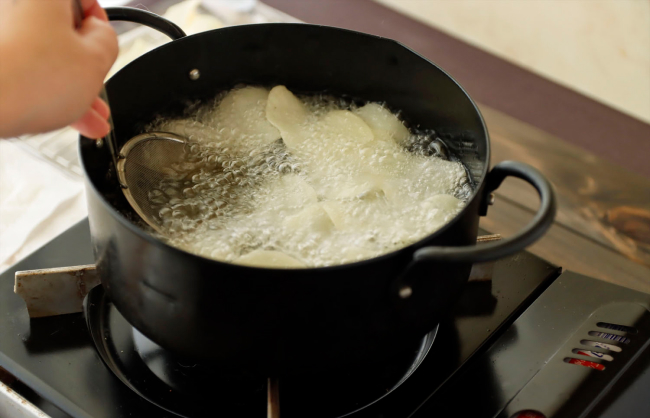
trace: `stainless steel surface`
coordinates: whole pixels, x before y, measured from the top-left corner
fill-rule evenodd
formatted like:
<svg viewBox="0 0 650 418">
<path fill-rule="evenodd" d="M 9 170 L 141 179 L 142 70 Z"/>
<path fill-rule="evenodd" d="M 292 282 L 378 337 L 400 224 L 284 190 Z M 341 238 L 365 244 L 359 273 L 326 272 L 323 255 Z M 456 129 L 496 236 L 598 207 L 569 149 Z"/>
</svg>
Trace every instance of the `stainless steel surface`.
<svg viewBox="0 0 650 418">
<path fill-rule="evenodd" d="M 19 271 L 15 273 L 15 279 L 14 292 L 25 300 L 30 318 L 35 318 L 82 312 L 83 308 L 83 301 L 87 293 L 94 287 L 100 284 L 100 280 L 96 273 L 95 265 L 78 266 L 35 270 Z"/>
<path fill-rule="evenodd" d="M 18 394 L 1 381 L 0 382 L 0 417 L 5 418 L 48 418 L 46 414 L 24 398 Z"/>
<path fill-rule="evenodd" d="M 200 72 L 198 69 L 194 69 L 189 72 L 189 78 L 193 81 L 195 81 L 199 79 L 200 77 Z"/>
<path fill-rule="evenodd" d="M 399 294 L 400 298 L 405 299 L 409 298 L 412 294 L 412 288 L 409 286 L 405 286 L 399 289 Z"/>
</svg>

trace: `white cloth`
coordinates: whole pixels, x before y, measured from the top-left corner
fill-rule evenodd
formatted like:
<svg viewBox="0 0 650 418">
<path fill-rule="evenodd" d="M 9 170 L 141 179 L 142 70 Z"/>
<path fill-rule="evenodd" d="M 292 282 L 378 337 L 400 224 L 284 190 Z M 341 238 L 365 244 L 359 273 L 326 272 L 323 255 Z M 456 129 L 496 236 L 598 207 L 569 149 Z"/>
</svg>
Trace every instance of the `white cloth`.
<svg viewBox="0 0 650 418">
<path fill-rule="evenodd" d="M 0 272 L 5 270 L 86 216 L 87 212 L 83 180 L 67 174 L 53 165 L 36 157 L 9 140 L 0 140 Z"/>
</svg>

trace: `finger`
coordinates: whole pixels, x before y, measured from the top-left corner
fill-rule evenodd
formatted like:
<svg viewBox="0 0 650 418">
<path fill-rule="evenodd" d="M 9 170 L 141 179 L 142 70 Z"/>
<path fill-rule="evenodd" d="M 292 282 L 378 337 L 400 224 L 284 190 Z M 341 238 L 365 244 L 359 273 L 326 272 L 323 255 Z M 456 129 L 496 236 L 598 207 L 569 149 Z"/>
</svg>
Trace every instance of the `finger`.
<svg viewBox="0 0 650 418">
<path fill-rule="evenodd" d="M 87 17 L 93 16 L 99 19 L 104 21 L 108 21 L 107 15 L 103 8 L 100 6 L 97 0 L 81 0 L 83 11 L 84 9 L 84 16 Z M 73 0 L 76 1 L 78 0 Z"/>
<path fill-rule="evenodd" d="M 92 104 L 91 107 L 93 109 L 104 119 L 107 120 L 110 114 L 110 109 L 108 105 L 101 98 L 97 97 Z"/>
<path fill-rule="evenodd" d="M 77 121 L 72 124 L 71 127 L 88 138 L 95 139 L 101 138 L 107 135 L 110 129 L 108 122 L 94 109 L 91 108 Z"/>
</svg>

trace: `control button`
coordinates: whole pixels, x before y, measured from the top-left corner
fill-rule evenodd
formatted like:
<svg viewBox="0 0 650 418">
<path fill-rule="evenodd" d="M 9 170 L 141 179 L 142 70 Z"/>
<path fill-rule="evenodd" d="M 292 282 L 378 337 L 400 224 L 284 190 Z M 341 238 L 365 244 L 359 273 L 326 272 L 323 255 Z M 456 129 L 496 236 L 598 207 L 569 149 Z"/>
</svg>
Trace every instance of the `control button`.
<svg viewBox="0 0 650 418">
<path fill-rule="evenodd" d="M 511 418 L 546 418 L 545 415 L 537 411 L 531 410 L 523 410 L 525 411 L 520 411 L 511 416 Z"/>
<path fill-rule="evenodd" d="M 608 350 L 615 352 L 621 352 L 622 348 L 618 346 L 610 344 L 595 341 L 587 340 L 582 340 L 581 339 L 580 344 L 584 345 L 603 349 Z"/>
<path fill-rule="evenodd" d="M 626 337 L 620 335 L 602 332 L 596 331 L 589 331 L 588 335 L 610 340 L 627 344 L 630 342 L 630 339 Z"/>
<path fill-rule="evenodd" d="M 585 356 L 601 359 L 607 361 L 612 361 L 613 357 L 610 355 L 603 353 L 592 351 L 591 350 L 573 349 L 572 351 L 573 353 Z"/>
<path fill-rule="evenodd" d="M 601 364 L 590 361 L 573 358 L 566 358 L 563 360 L 567 363 L 572 364 L 579 365 L 597 370 L 601 371 L 605 369 L 605 366 Z"/>
<path fill-rule="evenodd" d="M 635 334 L 639 333 L 637 329 L 633 327 L 615 324 L 602 322 L 598 322 L 597 325 L 598 327 L 612 330 L 625 332 L 626 333 Z"/>
</svg>

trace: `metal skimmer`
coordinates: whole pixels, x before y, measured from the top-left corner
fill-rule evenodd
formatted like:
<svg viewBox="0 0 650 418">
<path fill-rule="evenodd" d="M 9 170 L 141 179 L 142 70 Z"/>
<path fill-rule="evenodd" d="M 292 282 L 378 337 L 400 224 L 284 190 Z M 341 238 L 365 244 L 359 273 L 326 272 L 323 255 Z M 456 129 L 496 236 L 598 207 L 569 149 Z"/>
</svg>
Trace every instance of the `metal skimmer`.
<svg viewBox="0 0 650 418">
<path fill-rule="evenodd" d="M 148 132 L 134 137 L 125 143 L 118 156 L 117 167 L 118 178 L 124 194 L 128 201 L 139 216 L 149 225 L 157 231 L 162 233 L 161 226 L 156 213 L 149 201 L 149 193 L 157 187 L 163 179 L 169 176 L 169 169 L 172 165 L 182 162 L 185 154 L 186 139 L 173 133 L 159 132 Z"/>
</svg>

